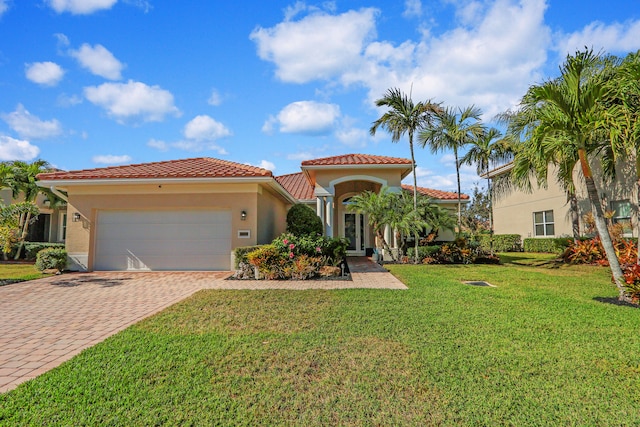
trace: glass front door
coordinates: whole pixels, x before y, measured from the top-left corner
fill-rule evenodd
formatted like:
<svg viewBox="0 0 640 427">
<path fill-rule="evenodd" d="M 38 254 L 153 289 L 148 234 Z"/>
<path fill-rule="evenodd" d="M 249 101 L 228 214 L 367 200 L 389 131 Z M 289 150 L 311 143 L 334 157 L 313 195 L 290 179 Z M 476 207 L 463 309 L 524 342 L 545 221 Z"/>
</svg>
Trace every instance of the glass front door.
<svg viewBox="0 0 640 427">
<path fill-rule="evenodd" d="M 365 223 L 363 214 L 349 213 L 344 212 L 344 237 L 349 241 L 349 245 L 346 251 L 351 255 L 362 255 L 365 253 L 364 238 L 364 231 Z"/>
</svg>

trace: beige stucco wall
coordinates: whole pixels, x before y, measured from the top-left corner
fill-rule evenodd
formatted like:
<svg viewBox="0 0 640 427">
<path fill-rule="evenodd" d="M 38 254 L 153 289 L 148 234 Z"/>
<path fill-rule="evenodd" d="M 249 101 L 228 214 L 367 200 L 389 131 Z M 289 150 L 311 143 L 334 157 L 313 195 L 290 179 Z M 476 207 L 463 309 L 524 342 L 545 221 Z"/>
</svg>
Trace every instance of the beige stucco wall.
<svg viewBox="0 0 640 427">
<path fill-rule="evenodd" d="M 312 170 L 315 179 L 316 185 L 316 189 L 321 188 L 330 191 L 333 181 L 347 178 L 351 180 L 370 180 L 374 182 L 384 181 L 388 187 L 400 187 L 402 178 L 401 172 L 405 169 L 391 168 L 355 168 L 351 169 L 344 168 L 340 169 Z"/>
<path fill-rule="evenodd" d="M 267 236 L 279 231 L 278 226 L 273 226 L 263 219 L 261 215 L 268 215 L 276 221 L 283 221 L 286 214 L 286 203 L 280 198 L 263 190 L 259 184 L 192 184 L 130 185 L 103 185 L 69 186 L 68 191 L 69 198 L 67 236 L 66 246 L 71 259 L 80 268 L 92 269 L 95 244 L 95 225 L 98 210 L 140 210 L 147 209 L 151 210 L 180 208 L 187 209 L 218 209 L 231 210 L 232 227 L 229 231 L 233 248 L 240 246 L 255 245 Z M 249 230 L 250 238 L 238 238 L 238 230 Z M 82 218 L 80 222 L 71 221 L 75 212 L 79 212 Z M 247 213 L 246 221 L 241 220 L 241 213 L 244 209 Z"/>
<path fill-rule="evenodd" d="M 288 209 L 291 205 L 283 203 L 281 199 L 264 187 L 257 197 L 257 210 L 259 221 L 257 240 L 257 244 L 265 244 L 270 243 L 273 239 L 286 231 L 286 217 Z"/>
<path fill-rule="evenodd" d="M 533 213 L 541 211 L 554 210 L 554 220 L 555 236 L 572 236 L 572 228 L 569 204 L 565 192 L 554 179 L 555 171 L 552 167 L 549 172 L 548 189 L 535 186 L 533 192 L 529 193 L 514 189 L 505 193 L 497 192 L 493 199 L 494 229 L 496 234 L 520 234 L 522 238 L 535 237 Z M 634 172 L 629 165 L 619 165 L 616 182 L 604 182 L 599 178 L 601 174 L 597 162 L 593 162 L 593 171 L 604 209 L 609 210 L 611 201 L 624 200 L 630 200 L 632 204 L 636 204 Z M 577 167 L 574 171 L 574 179 L 578 201 L 581 234 L 585 232 L 582 219 L 585 214 L 591 211 L 591 205 L 588 198 L 582 174 Z M 632 223 L 637 224 L 635 212 L 632 217 Z"/>
</svg>

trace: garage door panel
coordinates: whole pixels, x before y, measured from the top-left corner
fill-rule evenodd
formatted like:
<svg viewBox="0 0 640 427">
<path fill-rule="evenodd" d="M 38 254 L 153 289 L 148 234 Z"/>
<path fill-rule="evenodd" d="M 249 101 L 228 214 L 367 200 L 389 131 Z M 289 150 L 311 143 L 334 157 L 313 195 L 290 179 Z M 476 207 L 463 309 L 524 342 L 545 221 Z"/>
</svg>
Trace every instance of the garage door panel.
<svg viewBox="0 0 640 427">
<path fill-rule="evenodd" d="M 99 211 L 96 232 L 96 252 L 94 270 L 229 270 L 229 256 L 231 248 L 231 211 L 213 210 L 174 210 L 172 211 Z"/>
</svg>

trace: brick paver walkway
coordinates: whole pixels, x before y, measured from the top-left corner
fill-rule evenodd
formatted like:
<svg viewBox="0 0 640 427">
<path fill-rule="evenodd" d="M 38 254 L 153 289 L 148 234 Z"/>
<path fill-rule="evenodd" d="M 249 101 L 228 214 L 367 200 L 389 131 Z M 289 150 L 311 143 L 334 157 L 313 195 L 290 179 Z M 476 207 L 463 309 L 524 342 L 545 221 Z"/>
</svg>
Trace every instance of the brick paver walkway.
<svg viewBox="0 0 640 427">
<path fill-rule="evenodd" d="M 142 319 L 156 313 L 202 289 L 318 289 L 373 288 L 407 289 L 405 285 L 385 270 L 363 257 L 348 259 L 353 281 L 332 280 L 328 281 L 253 281 L 223 280 L 230 273 L 208 272 L 111 272 L 67 274 L 0 287 L 0 393 L 11 390 L 21 383 L 37 376 L 57 366 L 76 355 L 84 349 L 96 344 Z"/>
</svg>

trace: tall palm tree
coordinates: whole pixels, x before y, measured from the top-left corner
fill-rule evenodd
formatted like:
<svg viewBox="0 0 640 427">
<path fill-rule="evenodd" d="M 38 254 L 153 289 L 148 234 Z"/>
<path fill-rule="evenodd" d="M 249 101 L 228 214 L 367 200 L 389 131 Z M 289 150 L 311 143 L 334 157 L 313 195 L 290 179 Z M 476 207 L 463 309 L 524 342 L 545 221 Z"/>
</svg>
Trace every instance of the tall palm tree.
<svg viewBox="0 0 640 427">
<path fill-rule="evenodd" d="M 419 133 L 419 140 L 422 147 L 429 145 L 433 153 L 436 153 L 449 150 L 453 151 L 456 169 L 458 204 L 458 235 L 461 231 L 461 191 L 460 168 L 459 151 L 465 146 L 472 143 L 483 135 L 484 128 L 481 122 L 481 110 L 473 105 L 463 109 L 446 108 L 438 113 L 437 126 L 424 129 Z"/>
<path fill-rule="evenodd" d="M 417 212 L 414 208 L 412 197 L 407 190 L 393 195 L 392 201 L 393 205 L 389 207 L 387 217 L 388 224 L 391 229 L 395 231 L 396 241 L 399 242 L 398 255 L 403 256 L 405 247 L 403 236 L 412 235 L 416 236 L 422 231 L 430 225 L 424 219 L 426 213 L 433 205 L 428 197 L 418 195 L 417 204 Z"/>
<path fill-rule="evenodd" d="M 370 129 L 370 134 L 374 136 L 379 128 L 384 129 L 390 133 L 392 142 L 397 142 L 406 134 L 408 137 L 412 164 L 413 186 L 413 199 L 414 211 L 418 210 L 417 179 L 415 169 L 414 140 L 415 133 L 422 129 L 430 126 L 433 121 L 436 114 L 441 111 L 440 105 L 429 100 L 422 102 L 414 103 L 412 99 L 397 88 L 390 88 L 384 96 L 376 101 L 376 106 L 381 107 L 387 107 L 388 111 L 375 121 Z M 415 262 L 418 262 L 417 250 L 418 242 L 418 238 L 416 235 L 415 240 L 416 253 Z"/>
<path fill-rule="evenodd" d="M 494 128 L 490 128 L 484 132 L 478 137 L 471 140 L 471 146 L 469 150 L 461 159 L 462 164 L 475 165 L 478 175 L 486 175 L 489 206 L 489 220 L 490 242 L 491 255 L 493 255 L 493 223 L 491 178 L 487 175 L 490 169 L 498 165 L 511 160 L 513 153 L 513 146 L 508 138 L 504 138 L 501 132 Z"/>
<path fill-rule="evenodd" d="M 526 120 L 515 120 L 516 128 L 510 130 L 515 133 L 523 129 L 522 125 L 529 122 L 530 126 L 528 130 L 521 134 L 524 138 L 523 144 L 534 149 L 519 151 L 516 155 L 517 161 L 528 162 L 522 157 L 537 150 L 539 154 L 533 161 L 540 161 L 540 165 L 554 165 L 569 168 L 571 156 L 575 153 L 586 186 L 596 227 L 605 251 L 621 300 L 626 300 L 623 275 L 604 216 L 599 194 L 593 177 L 590 154 L 601 151 L 606 138 L 601 129 L 601 125 L 604 115 L 601 102 L 606 96 L 606 83 L 598 77 L 597 67 L 601 58 L 591 50 L 577 52 L 573 55 L 568 55 L 560 70 L 560 77 L 532 86 L 521 100 L 518 113 Z M 556 156 L 562 152 L 561 160 Z"/>
</svg>

